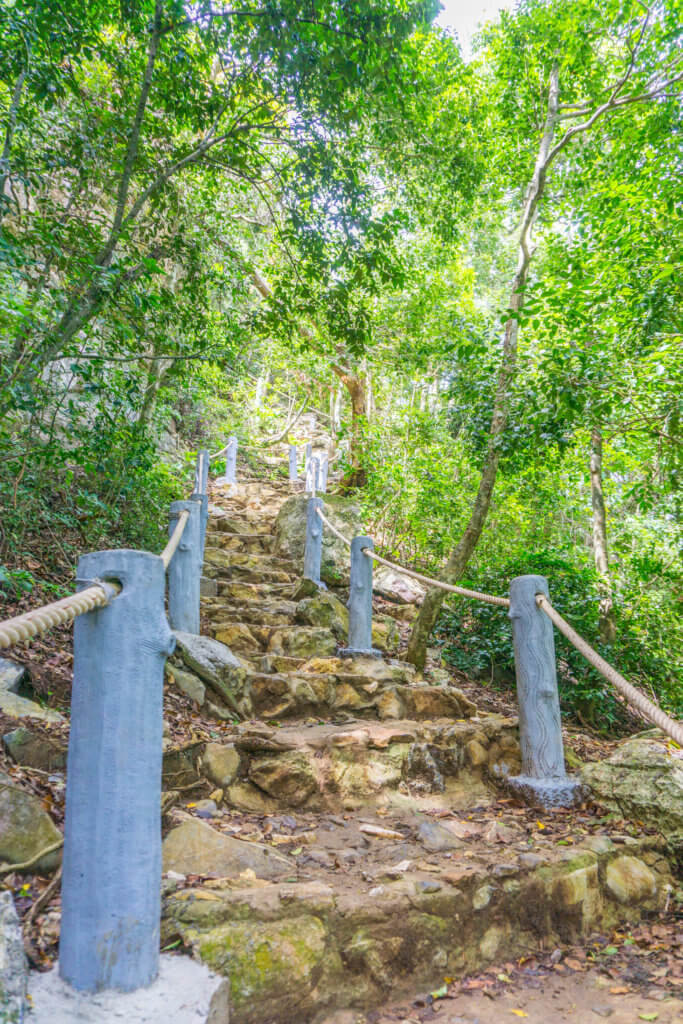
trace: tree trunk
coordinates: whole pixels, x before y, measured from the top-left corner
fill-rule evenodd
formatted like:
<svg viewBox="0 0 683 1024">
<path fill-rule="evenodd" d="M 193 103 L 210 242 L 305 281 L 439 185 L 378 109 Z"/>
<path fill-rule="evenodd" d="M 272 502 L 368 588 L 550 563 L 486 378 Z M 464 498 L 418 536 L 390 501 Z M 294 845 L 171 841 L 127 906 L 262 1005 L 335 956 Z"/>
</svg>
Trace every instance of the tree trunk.
<svg viewBox="0 0 683 1024">
<path fill-rule="evenodd" d="M 597 425 L 592 428 L 591 439 L 590 474 L 591 488 L 593 544 L 595 565 L 599 576 L 600 599 L 599 604 L 599 625 L 601 638 L 605 643 L 614 644 L 616 637 L 616 622 L 608 560 L 606 514 L 603 491 L 602 472 L 603 451 L 601 427 Z"/>
<path fill-rule="evenodd" d="M 444 574 L 446 582 L 455 583 L 461 578 L 481 535 L 489 509 L 495 483 L 500 455 L 500 443 L 507 424 L 509 392 L 515 368 L 519 325 L 517 315 L 524 304 L 524 292 L 533 251 L 531 237 L 539 202 L 543 194 L 553 141 L 559 117 L 559 75 L 557 67 L 553 67 L 550 77 L 546 121 L 532 177 L 527 190 L 518 243 L 518 260 L 509 299 L 510 316 L 505 325 L 501 361 L 498 373 L 488 445 L 479 486 L 463 535 L 449 557 Z M 412 631 L 406 659 L 422 671 L 425 665 L 427 644 L 445 596 L 445 592 L 433 587 L 426 595 Z"/>
<path fill-rule="evenodd" d="M 355 373 L 333 362 L 332 368 L 348 391 L 351 401 L 351 428 L 350 451 L 351 470 L 342 482 L 344 488 L 355 488 L 364 486 L 367 478 L 367 473 L 363 463 L 364 430 L 367 417 L 367 401 L 366 380 L 363 373 Z"/>
</svg>

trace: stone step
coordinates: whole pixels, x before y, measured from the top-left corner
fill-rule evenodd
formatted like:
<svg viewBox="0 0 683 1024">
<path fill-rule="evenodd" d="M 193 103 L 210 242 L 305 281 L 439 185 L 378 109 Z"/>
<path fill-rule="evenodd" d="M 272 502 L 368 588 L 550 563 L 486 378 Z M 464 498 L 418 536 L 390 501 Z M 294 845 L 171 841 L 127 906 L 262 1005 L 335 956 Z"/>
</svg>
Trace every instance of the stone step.
<svg viewBox="0 0 683 1024">
<path fill-rule="evenodd" d="M 355 674 L 330 674 L 312 672 L 300 669 L 281 672 L 256 672 L 249 675 L 246 685 L 254 715 L 266 720 L 315 717 L 320 718 L 345 719 L 357 717 L 386 720 L 411 718 L 416 721 L 442 719 L 467 719 L 476 713 L 476 708 L 457 688 L 449 686 L 432 686 L 425 684 L 404 684 L 379 680 Z"/>
<path fill-rule="evenodd" d="M 234 567 L 240 567 L 254 569 L 261 571 L 266 570 L 278 570 L 294 574 L 299 574 L 301 567 L 291 559 L 279 558 L 267 552 L 249 552 L 232 550 L 211 546 L 207 544 L 204 553 L 204 563 L 223 569 L 230 569 Z"/>
<path fill-rule="evenodd" d="M 484 715 L 472 720 L 459 722 L 402 720 L 382 722 L 353 718 L 343 724 L 325 723 L 294 723 L 274 728 L 267 723 L 250 722 L 237 728 L 233 743 L 222 749 L 234 750 L 234 772 L 225 785 L 223 797 L 226 806 L 253 813 L 276 813 L 291 809 L 336 813 L 379 805 L 400 810 L 431 807 L 464 809 L 487 804 L 498 795 L 501 776 L 519 770 L 520 758 L 516 719 L 495 715 Z M 278 676 L 264 676 L 264 682 L 276 685 Z"/>
<path fill-rule="evenodd" d="M 286 599 L 292 592 L 292 583 L 254 582 L 243 580 L 224 581 L 218 580 L 218 598 L 207 599 L 207 607 L 211 601 L 219 607 L 227 598 L 228 603 L 263 600 Z"/>
<path fill-rule="evenodd" d="M 213 547 L 219 547 L 225 550 L 232 550 L 250 553 L 266 553 L 271 552 L 275 539 L 271 533 L 232 533 L 208 529 L 206 536 L 206 545 Z"/>
<path fill-rule="evenodd" d="M 196 819 L 183 822 L 164 843 L 164 869 L 214 878 L 166 882 L 160 941 L 165 946 L 179 941 L 212 969 L 230 978 L 230 1024 L 308 1024 L 338 1010 L 371 1011 L 391 1000 L 434 989 L 446 978 L 479 971 L 490 965 L 577 943 L 593 933 L 606 934 L 652 916 L 668 902 L 674 881 L 662 840 L 655 836 L 629 840 L 602 834 L 580 835 L 571 847 L 557 846 L 553 837 L 545 840 L 532 815 L 501 824 L 505 805 L 492 806 L 482 815 L 453 814 L 436 822 L 428 814 L 317 816 L 302 814 L 272 817 L 269 838 L 260 831 L 263 817 L 239 817 L 236 834 L 260 835 L 262 842 L 241 842 Z M 223 859 L 211 872 L 211 853 Z M 246 862 L 254 866 L 240 877 Z"/>
<path fill-rule="evenodd" d="M 241 654 L 252 655 L 256 652 L 263 653 L 284 654 L 309 658 L 315 655 L 333 654 L 337 647 L 337 642 L 330 630 L 323 627 L 281 626 L 233 621 L 216 623 L 211 628 L 211 632 L 215 639 Z"/>
<path fill-rule="evenodd" d="M 283 655 L 267 654 L 260 659 L 259 666 L 263 673 L 285 673 L 294 672 L 307 662 L 307 658 L 294 658 Z"/>
<path fill-rule="evenodd" d="M 260 583 L 269 584 L 276 583 L 289 585 L 290 589 L 298 577 L 298 574 L 278 569 L 273 569 L 235 565 L 223 567 L 218 567 L 214 564 L 209 564 L 205 561 L 203 569 L 203 575 L 218 580 L 218 593 L 222 593 L 221 582 L 245 581 L 251 583 Z"/>
<path fill-rule="evenodd" d="M 225 620 L 236 621 L 261 625 L 286 625 L 293 624 L 297 603 L 290 601 L 264 599 L 263 601 L 245 601 L 238 604 L 230 604 L 226 603 L 216 604 L 208 611 L 208 617 L 213 629 L 218 627 L 218 623 Z"/>
</svg>

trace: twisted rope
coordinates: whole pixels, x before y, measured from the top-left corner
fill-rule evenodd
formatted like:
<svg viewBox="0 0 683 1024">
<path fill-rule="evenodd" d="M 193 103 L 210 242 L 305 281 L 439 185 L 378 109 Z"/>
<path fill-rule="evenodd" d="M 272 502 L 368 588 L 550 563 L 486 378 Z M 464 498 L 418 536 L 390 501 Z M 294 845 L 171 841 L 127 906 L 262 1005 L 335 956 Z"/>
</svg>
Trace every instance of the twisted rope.
<svg viewBox="0 0 683 1024">
<path fill-rule="evenodd" d="M 120 591 L 120 586 L 115 583 L 95 581 L 92 585 L 74 594 L 60 600 L 33 610 L 0 623 L 0 649 L 6 649 L 18 643 L 24 642 L 59 625 L 72 621 L 78 616 L 99 607 L 106 606 L 112 597 Z M 185 509 L 180 515 L 177 524 L 169 541 L 161 555 L 163 565 L 167 568 L 179 544 L 190 513 Z"/>
<path fill-rule="evenodd" d="M 382 564 L 387 566 L 402 574 L 427 584 L 457 595 L 478 600 L 501 607 L 509 607 L 510 603 L 509 599 L 448 584 L 405 568 L 379 556 L 374 550 L 367 548 L 362 548 L 363 554 Z"/>
<path fill-rule="evenodd" d="M 624 696 L 626 700 L 646 718 L 651 721 L 683 748 L 683 724 L 672 719 L 628 681 L 607 662 L 576 632 L 556 610 L 544 595 L 539 593 L 536 597 L 537 606 L 549 617 L 556 627 L 597 670 Z"/>
<path fill-rule="evenodd" d="M 96 582 L 85 589 L 68 597 L 0 623 L 0 648 L 7 648 L 17 643 L 26 641 L 37 635 L 57 626 L 73 620 L 79 615 L 98 607 L 107 605 L 112 596 L 120 590 L 119 585 L 100 582 Z"/>
<path fill-rule="evenodd" d="M 183 510 L 180 514 L 174 530 L 166 546 L 163 550 L 160 556 L 164 565 L 165 569 L 167 569 L 177 549 L 190 514 L 188 510 Z"/>
<path fill-rule="evenodd" d="M 335 527 L 332 524 L 324 515 L 319 507 L 315 508 L 316 513 L 322 521 L 334 535 L 350 548 L 352 543 Z"/>
<path fill-rule="evenodd" d="M 411 570 L 390 561 L 377 554 L 374 550 L 367 548 L 362 548 L 363 554 L 384 565 L 393 569 L 401 574 L 457 595 L 479 600 L 502 607 L 509 607 L 509 598 L 500 597 L 447 584 Z M 337 529 L 332 525 L 319 508 L 316 508 L 316 512 L 325 525 L 341 540 L 350 548 L 352 543 Z"/>
</svg>

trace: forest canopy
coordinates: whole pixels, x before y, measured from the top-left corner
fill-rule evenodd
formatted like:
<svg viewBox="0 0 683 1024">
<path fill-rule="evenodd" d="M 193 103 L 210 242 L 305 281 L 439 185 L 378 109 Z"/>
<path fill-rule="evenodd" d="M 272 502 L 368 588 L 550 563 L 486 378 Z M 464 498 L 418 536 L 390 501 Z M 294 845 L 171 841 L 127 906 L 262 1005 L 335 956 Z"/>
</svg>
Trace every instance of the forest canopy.
<svg viewBox="0 0 683 1024">
<path fill-rule="evenodd" d="M 158 549 L 169 501 L 183 494 L 192 450 L 223 444 L 228 433 L 253 442 L 279 436 L 290 409 L 316 409 L 341 457 L 344 489 L 357 495 L 379 551 L 445 580 L 504 594 L 512 577 L 533 572 L 548 577 L 554 604 L 610 661 L 677 715 L 683 714 L 681 467 L 683 355 L 681 340 L 681 111 L 683 4 L 678 0 L 523 0 L 481 29 L 466 60 L 456 34 L 437 25 L 438 0 L 257 0 L 243 9 L 208 0 L 98 0 L 92 3 L 0 0 L 0 502 L 0 591 L 8 600 L 31 589 L 56 594 L 70 580 L 78 551 L 119 543 Z M 440 642 L 447 661 L 488 683 L 509 685 L 512 662 L 508 623 L 499 611 L 427 593 L 407 653 L 419 668 L 428 643 Z M 621 710 L 603 682 L 570 647 L 558 643 L 563 706 L 601 729 L 619 725 Z M 290 440 L 302 440 L 291 415 Z"/>
</svg>

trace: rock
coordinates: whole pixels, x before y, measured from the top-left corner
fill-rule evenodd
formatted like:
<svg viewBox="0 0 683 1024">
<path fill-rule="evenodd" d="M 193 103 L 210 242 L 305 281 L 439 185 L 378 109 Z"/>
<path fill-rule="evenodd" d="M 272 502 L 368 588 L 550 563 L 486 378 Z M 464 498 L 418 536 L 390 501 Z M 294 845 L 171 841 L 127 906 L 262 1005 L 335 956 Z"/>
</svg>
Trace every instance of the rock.
<svg viewBox="0 0 683 1024">
<path fill-rule="evenodd" d="M 64 721 L 63 716 L 53 709 L 45 708 L 31 700 L 19 696 L 11 691 L 0 689 L 0 713 L 17 719 L 30 718 L 35 718 L 48 723 L 60 723 Z"/>
<path fill-rule="evenodd" d="M 3 736 L 3 743 L 7 752 L 17 764 L 38 769 L 47 772 L 59 771 L 65 769 L 67 752 L 65 747 L 53 740 L 35 733 L 24 727 L 20 727 Z"/>
<path fill-rule="evenodd" d="M 297 627 L 288 629 L 279 629 L 272 634 L 268 648 L 269 653 L 285 655 L 292 657 L 312 657 L 318 655 L 334 654 L 337 644 L 330 630 L 323 627 Z"/>
<path fill-rule="evenodd" d="M 243 811 L 252 812 L 259 814 L 275 814 L 279 810 L 277 802 L 249 782 L 235 782 L 224 792 L 224 802 L 228 805 Z"/>
<path fill-rule="evenodd" d="M 218 590 L 216 580 L 201 576 L 200 579 L 200 597 L 213 597 L 217 596 Z"/>
<path fill-rule="evenodd" d="M 465 745 L 465 754 L 468 764 L 474 768 L 482 767 L 488 763 L 488 753 L 484 746 L 475 739 L 473 739 Z"/>
<path fill-rule="evenodd" d="M 519 838 L 519 831 L 516 829 L 494 819 L 485 831 L 483 837 L 486 842 L 496 842 L 506 844 L 511 843 Z"/>
<path fill-rule="evenodd" d="M 385 617 L 382 619 L 374 619 L 372 623 L 372 642 L 374 647 L 384 652 L 395 652 L 398 648 L 400 640 L 400 634 L 396 623 L 391 617 Z"/>
<path fill-rule="evenodd" d="M 451 831 L 444 826 L 437 823 L 428 822 L 424 822 L 419 826 L 418 833 L 418 839 L 427 850 L 431 852 L 440 852 L 455 849 L 463 846 L 462 841 L 457 838 Z"/>
<path fill-rule="evenodd" d="M 23 666 L 9 659 L 0 657 L 0 689 L 26 697 L 30 695 L 30 677 L 27 669 Z"/>
<path fill-rule="evenodd" d="M 12 896 L 9 891 L 0 891 L 0 1023 L 5 1024 L 17 1024 L 24 1019 L 24 1015 L 28 976 L 28 966 L 24 950 L 21 924 L 15 908 Z"/>
<path fill-rule="evenodd" d="M 375 570 L 373 576 L 373 590 L 391 600 L 403 605 L 417 604 L 421 603 L 426 593 L 426 588 L 418 581 L 399 573 L 395 570 L 380 564 Z"/>
<path fill-rule="evenodd" d="M 246 670 L 228 647 L 218 641 L 206 636 L 200 636 L 176 630 L 177 649 L 186 665 L 193 671 L 217 694 L 233 709 L 237 711 L 237 700 L 243 696 L 243 690 L 246 677 Z"/>
<path fill-rule="evenodd" d="M 394 689 L 387 689 L 379 697 L 376 704 L 378 715 L 381 720 L 388 720 L 392 719 L 397 720 L 402 718 L 404 714 L 404 710 L 403 705 Z"/>
<path fill-rule="evenodd" d="M 294 602 L 299 602 L 307 598 L 311 598 L 323 592 L 316 582 L 303 576 L 295 585 L 291 597 Z"/>
<path fill-rule="evenodd" d="M 234 622 L 220 624 L 215 627 L 216 640 L 228 648 L 233 648 L 245 656 L 249 656 L 261 651 L 261 645 L 258 637 L 254 635 L 254 627 L 245 623 Z"/>
<path fill-rule="evenodd" d="M 208 743 L 203 754 L 201 767 L 203 772 L 216 786 L 224 789 L 232 784 L 236 778 L 240 767 L 240 757 L 234 746 L 215 743 Z"/>
<path fill-rule="evenodd" d="M 280 509 L 274 526 L 275 538 L 274 553 L 279 557 L 290 559 L 299 564 L 303 564 L 305 541 L 307 507 L 309 498 L 306 494 L 296 494 L 287 499 Z M 349 584 L 349 548 L 327 529 L 323 527 L 321 570 L 321 579 L 328 584 Z M 342 534 L 350 539 L 363 533 L 359 508 L 351 498 L 326 494 L 324 498 L 324 514 Z"/>
<path fill-rule="evenodd" d="M 195 801 L 194 812 L 199 818 L 210 819 L 217 816 L 218 810 L 216 803 L 212 798 Z"/>
<path fill-rule="evenodd" d="M 188 820 L 170 832 L 164 842 L 162 847 L 164 871 L 175 871 L 181 874 L 209 875 L 219 877 L 236 877 L 245 870 L 252 870 L 257 878 L 271 879 L 291 872 L 296 866 L 291 859 L 262 844 L 244 841 L 221 833 L 202 821 Z"/>
<path fill-rule="evenodd" d="M 275 757 L 255 760 L 250 767 L 249 778 L 252 783 L 279 802 L 282 806 L 298 807 L 304 804 L 320 787 L 311 761 L 304 751 L 291 751 Z"/>
<path fill-rule="evenodd" d="M 405 707 L 405 715 L 408 719 L 467 718 L 476 714 L 476 706 L 458 689 L 454 687 L 406 686 L 398 686 L 397 692 Z"/>
<path fill-rule="evenodd" d="M 200 781 L 199 761 L 203 748 L 203 741 L 195 741 L 188 744 L 169 748 L 164 750 L 162 761 L 162 779 L 164 790 L 186 787 Z"/>
<path fill-rule="evenodd" d="M 12 785 L 8 785 L 0 782 L 0 861 L 12 865 L 30 862 L 43 851 L 61 842 L 62 836 L 37 798 Z M 43 873 L 53 870 L 61 861 L 61 848 L 56 848 L 37 860 L 30 870 Z"/>
<path fill-rule="evenodd" d="M 321 920 L 311 915 L 302 915 L 275 922 L 235 921 L 196 935 L 196 948 L 199 956 L 209 967 L 230 979 L 231 1009 L 242 1024 L 261 1024 L 265 1020 L 294 1021 L 309 1020 L 317 1005 L 316 987 L 328 954 L 326 946 L 326 929 Z M 188 940 L 195 937 L 189 930 Z"/>
<path fill-rule="evenodd" d="M 657 889 L 655 876 L 649 868 L 639 859 L 631 856 L 620 856 L 611 861 L 607 867 L 605 877 L 606 886 L 620 904 L 637 904 L 654 897 Z"/>
<path fill-rule="evenodd" d="M 298 602 L 295 618 L 297 622 L 312 626 L 320 626 L 330 629 L 339 642 L 346 642 L 348 635 L 349 613 L 344 604 L 336 597 L 328 592 L 319 592 L 315 596 L 306 598 Z"/>
<path fill-rule="evenodd" d="M 581 781 L 592 789 L 593 796 L 598 802 L 619 813 L 623 818 L 642 822 L 657 829 L 675 846 L 683 842 L 683 759 L 678 752 L 667 748 L 665 739 L 658 730 L 653 730 L 644 737 L 634 737 L 621 743 L 607 760 L 585 765 L 581 772 Z"/>
<path fill-rule="evenodd" d="M 418 614 L 418 608 L 414 605 L 392 605 L 384 608 L 385 613 L 398 621 L 405 622 L 413 622 Z"/>
<path fill-rule="evenodd" d="M 408 756 L 403 765 L 403 778 L 409 784 L 410 790 L 425 793 L 443 792 L 445 788 L 444 780 L 427 745 L 423 743 L 415 743 L 411 746 Z"/>
<path fill-rule="evenodd" d="M 206 689 L 204 684 L 198 676 L 167 661 L 166 670 L 166 675 L 169 681 L 176 686 L 188 697 L 200 706 L 204 704 L 206 696 Z"/>
<path fill-rule="evenodd" d="M 431 894 L 440 891 L 442 888 L 442 883 L 433 879 L 428 879 L 424 880 L 419 880 L 415 882 L 415 889 L 418 894 Z"/>
</svg>

